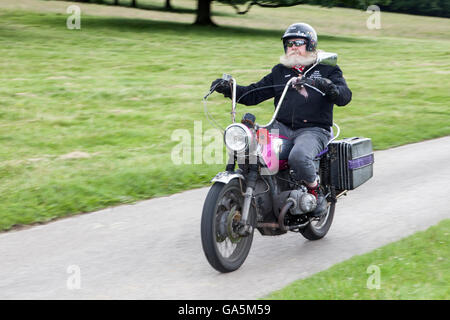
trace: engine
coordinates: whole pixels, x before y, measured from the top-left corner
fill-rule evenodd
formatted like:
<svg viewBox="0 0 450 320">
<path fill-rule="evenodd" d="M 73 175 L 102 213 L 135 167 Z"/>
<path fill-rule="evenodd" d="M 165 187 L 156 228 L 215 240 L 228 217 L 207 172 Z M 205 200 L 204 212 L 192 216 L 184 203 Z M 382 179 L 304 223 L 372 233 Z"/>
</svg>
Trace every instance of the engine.
<svg viewBox="0 0 450 320">
<path fill-rule="evenodd" d="M 315 196 L 307 192 L 305 187 L 301 187 L 300 189 L 292 190 L 289 195 L 287 201 L 290 201 L 294 204 L 290 208 L 290 213 L 293 215 L 299 215 L 307 213 L 313 211 L 317 205 L 317 201 Z"/>
</svg>

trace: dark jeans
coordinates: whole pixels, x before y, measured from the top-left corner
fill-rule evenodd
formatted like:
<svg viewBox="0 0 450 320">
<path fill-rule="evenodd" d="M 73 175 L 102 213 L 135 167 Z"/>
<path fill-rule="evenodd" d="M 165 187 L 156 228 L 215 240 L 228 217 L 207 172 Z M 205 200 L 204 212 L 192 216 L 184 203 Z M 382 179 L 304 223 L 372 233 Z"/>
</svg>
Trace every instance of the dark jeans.
<svg viewBox="0 0 450 320">
<path fill-rule="evenodd" d="M 279 121 L 275 120 L 272 126 L 273 129 L 279 129 L 279 134 L 288 138 L 292 143 L 292 148 L 289 153 L 288 162 L 290 168 L 294 170 L 295 175 L 298 181 L 303 181 L 310 184 L 316 180 L 316 169 L 314 163 L 314 158 L 322 151 L 326 148 L 328 142 L 331 138 L 331 132 L 319 127 L 303 128 L 293 130 L 288 127 Z"/>
</svg>

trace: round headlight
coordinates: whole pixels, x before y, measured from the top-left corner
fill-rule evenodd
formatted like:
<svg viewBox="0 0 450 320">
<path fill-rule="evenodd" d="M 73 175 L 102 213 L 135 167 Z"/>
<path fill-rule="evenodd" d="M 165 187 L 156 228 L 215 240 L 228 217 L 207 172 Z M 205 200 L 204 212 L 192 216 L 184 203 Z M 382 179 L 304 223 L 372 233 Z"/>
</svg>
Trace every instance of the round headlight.
<svg viewBox="0 0 450 320">
<path fill-rule="evenodd" d="M 226 129 L 224 136 L 225 143 L 227 147 L 228 148 L 233 151 L 241 151 L 245 150 L 248 145 L 249 139 L 248 135 L 245 129 L 238 125 L 232 125 Z"/>
</svg>

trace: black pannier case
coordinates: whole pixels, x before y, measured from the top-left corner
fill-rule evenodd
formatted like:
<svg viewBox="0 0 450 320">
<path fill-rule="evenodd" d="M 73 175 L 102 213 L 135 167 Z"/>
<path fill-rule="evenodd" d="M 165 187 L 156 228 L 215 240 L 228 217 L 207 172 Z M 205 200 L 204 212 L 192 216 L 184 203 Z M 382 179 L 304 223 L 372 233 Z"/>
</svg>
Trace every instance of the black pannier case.
<svg viewBox="0 0 450 320">
<path fill-rule="evenodd" d="M 368 180 L 373 176 L 373 170 L 374 156 L 372 146 L 371 138 L 355 137 L 333 141 L 328 145 L 330 157 L 330 174 L 331 184 L 334 185 L 337 190 L 353 190 Z"/>
</svg>

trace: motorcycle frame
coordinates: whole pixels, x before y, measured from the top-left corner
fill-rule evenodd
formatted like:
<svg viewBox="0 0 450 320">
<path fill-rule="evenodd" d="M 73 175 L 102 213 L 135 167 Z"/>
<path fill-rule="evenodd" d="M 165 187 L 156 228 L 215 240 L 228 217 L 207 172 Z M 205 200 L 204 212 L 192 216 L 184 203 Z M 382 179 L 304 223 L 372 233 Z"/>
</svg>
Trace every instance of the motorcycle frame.
<svg viewBox="0 0 450 320">
<path fill-rule="evenodd" d="M 244 195 L 244 203 L 242 209 L 241 223 L 242 227 L 239 232 L 241 235 L 245 235 L 252 231 L 252 227 L 248 223 L 249 210 L 250 208 L 252 197 L 254 193 L 256 182 L 258 178 L 258 164 L 253 164 L 249 166 L 249 172 L 247 178 L 240 173 L 234 171 L 236 156 L 235 152 L 230 151 L 229 154 L 230 158 L 226 167 L 226 171 L 218 173 L 210 182 L 221 182 L 227 184 L 232 180 L 237 178 L 246 181 L 247 186 Z M 288 89 L 296 78 L 297 77 L 292 77 L 286 84 L 283 90 L 282 94 L 272 117 L 268 124 L 262 125 L 255 123 L 254 134 L 261 128 L 267 128 L 271 126 L 275 120 L 281 107 Z M 232 123 L 236 123 L 236 96 L 237 82 L 232 76 L 224 74 L 223 79 L 232 83 L 232 102 L 231 119 Z M 334 188 L 330 184 L 331 190 L 331 198 L 333 202 L 336 202 L 338 197 L 336 197 Z M 321 62 L 318 61 L 304 73 L 303 77 Z M 340 128 L 334 123 L 338 130 L 338 134 L 327 143 L 330 143 L 338 137 L 340 133 Z M 303 84 L 317 91 L 323 95 L 325 95 L 323 92 L 316 88 L 307 84 Z M 257 160 L 261 159 L 262 154 L 259 148 L 257 148 Z M 269 176 L 271 181 L 272 178 Z M 342 192 L 339 196 L 343 194 Z"/>
</svg>

